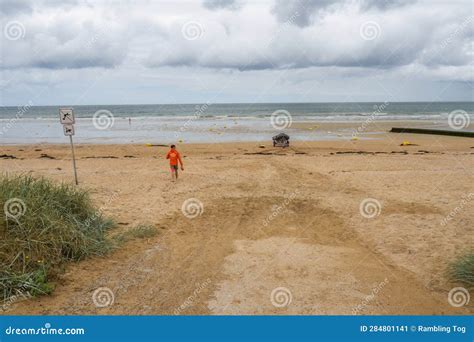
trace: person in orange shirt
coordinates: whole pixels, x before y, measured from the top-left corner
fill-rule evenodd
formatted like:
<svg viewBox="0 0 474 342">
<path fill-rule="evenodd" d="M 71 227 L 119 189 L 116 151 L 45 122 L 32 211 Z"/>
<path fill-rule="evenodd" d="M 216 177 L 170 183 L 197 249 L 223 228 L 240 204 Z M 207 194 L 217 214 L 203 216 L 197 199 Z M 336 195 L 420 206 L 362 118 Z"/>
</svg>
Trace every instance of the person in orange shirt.
<svg viewBox="0 0 474 342">
<path fill-rule="evenodd" d="M 175 145 L 174 144 L 170 146 L 170 151 L 166 154 L 166 159 L 169 159 L 170 163 L 171 175 L 172 181 L 177 180 L 178 178 L 178 161 L 181 166 L 181 170 L 185 171 L 184 170 L 184 168 L 182 160 L 179 152 L 175 149 Z"/>
</svg>

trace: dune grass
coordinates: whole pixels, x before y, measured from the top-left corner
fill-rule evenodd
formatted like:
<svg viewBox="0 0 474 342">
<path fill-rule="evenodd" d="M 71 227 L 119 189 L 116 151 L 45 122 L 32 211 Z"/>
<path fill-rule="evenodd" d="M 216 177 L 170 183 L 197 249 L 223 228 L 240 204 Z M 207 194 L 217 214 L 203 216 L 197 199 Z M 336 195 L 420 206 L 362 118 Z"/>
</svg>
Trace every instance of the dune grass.
<svg viewBox="0 0 474 342">
<path fill-rule="evenodd" d="M 124 232 L 117 234 L 113 237 L 113 241 L 119 246 L 129 241 L 136 239 L 143 239 L 152 237 L 158 234 L 158 230 L 154 226 L 146 224 L 140 224 Z"/>
<path fill-rule="evenodd" d="M 0 300 L 6 300 L 15 294 L 28 292 L 32 295 L 49 293 L 53 290 L 51 283 L 67 261 L 80 260 L 92 255 L 102 255 L 110 250 L 111 246 L 105 236 L 105 231 L 113 225 L 112 221 L 103 217 L 101 210 L 94 207 L 87 191 L 65 184 L 58 184 L 43 178 L 34 178 L 30 176 L 14 176 L 2 175 L 0 181 Z"/>
<path fill-rule="evenodd" d="M 452 263 L 449 270 L 451 278 L 455 281 L 463 284 L 469 288 L 474 288 L 474 252 L 468 252 L 462 256 L 457 259 L 454 263 Z"/>
</svg>

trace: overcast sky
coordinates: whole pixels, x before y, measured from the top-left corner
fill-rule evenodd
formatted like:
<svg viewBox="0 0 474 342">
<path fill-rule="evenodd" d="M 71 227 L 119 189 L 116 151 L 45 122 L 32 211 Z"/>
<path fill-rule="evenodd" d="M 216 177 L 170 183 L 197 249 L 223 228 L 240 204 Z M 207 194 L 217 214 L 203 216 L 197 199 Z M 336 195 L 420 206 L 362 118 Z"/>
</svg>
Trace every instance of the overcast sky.
<svg viewBox="0 0 474 342">
<path fill-rule="evenodd" d="M 47 1 L 1 0 L 1 105 L 49 105 L 236 102 L 421 101 L 473 101 L 474 11 L 473 1 L 347 0 L 252 1 L 242 0 L 167 1 Z"/>
</svg>

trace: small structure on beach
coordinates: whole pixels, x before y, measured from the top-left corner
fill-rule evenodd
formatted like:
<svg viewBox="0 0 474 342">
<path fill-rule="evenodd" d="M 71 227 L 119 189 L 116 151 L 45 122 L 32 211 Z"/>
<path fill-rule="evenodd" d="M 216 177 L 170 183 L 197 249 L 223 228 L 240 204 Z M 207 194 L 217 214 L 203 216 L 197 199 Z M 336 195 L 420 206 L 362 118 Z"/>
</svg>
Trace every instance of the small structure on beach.
<svg viewBox="0 0 474 342">
<path fill-rule="evenodd" d="M 395 133 L 409 133 L 424 134 L 443 135 L 454 136 L 469 137 L 473 138 L 474 136 L 474 132 L 470 131 L 466 131 L 448 130 L 430 129 L 416 128 L 405 128 L 393 127 L 390 131 L 390 132 Z"/>
<path fill-rule="evenodd" d="M 289 145 L 289 141 L 290 137 L 286 134 L 284 133 L 280 133 L 277 135 L 273 136 L 273 146 L 276 147 L 288 147 Z"/>
</svg>

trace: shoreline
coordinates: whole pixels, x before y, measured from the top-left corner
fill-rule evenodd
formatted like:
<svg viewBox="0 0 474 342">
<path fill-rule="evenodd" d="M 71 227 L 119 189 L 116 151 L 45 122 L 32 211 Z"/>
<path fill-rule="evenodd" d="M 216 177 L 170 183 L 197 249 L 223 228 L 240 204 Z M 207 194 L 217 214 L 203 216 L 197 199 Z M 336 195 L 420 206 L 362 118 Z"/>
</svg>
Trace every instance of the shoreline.
<svg viewBox="0 0 474 342">
<path fill-rule="evenodd" d="M 367 117 L 365 121 L 349 122 L 302 121 L 293 121 L 289 127 L 281 129 L 275 129 L 271 124 L 270 120 L 211 120 L 191 119 L 180 121 L 173 121 L 165 124 L 140 122 L 134 122 L 130 125 L 127 120 L 116 120 L 107 128 L 103 130 L 94 126 L 92 120 L 79 122 L 75 125 L 76 133 L 73 140 L 77 144 L 101 144 L 105 145 L 128 144 L 164 144 L 169 145 L 173 143 L 231 143 L 271 141 L 271 137 L 280 132 L 286 132 L 290 137 L 291 141 L 300 142 L 346 142 L 354 138 L 362 140 L 379 140 L 381 135 L 394 135 L 388 131 L 394 127 L 402 127 L 432 129 L 450 129 L 446 121 L 414 120 L 384 121 Z M 58 121 L 53 124 L 35 124 L 30 127 L 24 121 L 19 121 L 2 135 L 2 146 L 16 146 L 32 144 L 69 144 L 69 139 L 63 135 L 62 128 Z M 474 132 L 474 122 L 464 129 Z M 29 134 L 25 136 L 25 129 Z"/>
<path fill-rule="evenodd" d="M 360 134 L 369 134 L 372 136 L 367 139 L 359 138 L 354 140 L 347 136 L 343 139 L 333 140 L 304 140 L 290 139 L 290 147 L 298 146 L 319 147 L 323 149 L 328 148 L 366 148 L 374 147 L 387 148 L 394 147 L 413 148 L 417 145 L 400 146 L 405 140 L 414 143 L 419 142 L 418 147 L 425 147 L 430 146 L 437 149 L 443 148 L 442 144 L 447 143 L 444 147 L 448 150 L 455 148 L 463 149 L 461 148 L 474 146 L 474 140 L 470 137 L 438 135 L 426 134 L 404 133 L 378 132 L 374 131 Z M 107 143 L 81 142 L 74 141 L 74 145 L 79 148 L 88 147 L 107 148 L 132 146 L 133 147 L 162 148 L 167 147 L 172 143 L 182 147 L 230 146 L 235 146 L 258 147 L 263 144 L 266 148 L 273 148 L 271 139 L 262 139 L 251 141 L 227 141 L 197 142 L 174 142 L 166 143 L 158 141 L 150 141 L 146 143 L 137 142 L 131 143 L 115 143 L 111 142 Z M 16 149 L 36 147 L 51 147 L 70 148 L 69 140 L 62 143 L 39 142 L 25 143 L 17 143 L 13 144 L 1 143 L 0 146 L 5 148 Z"/>
</svg>

